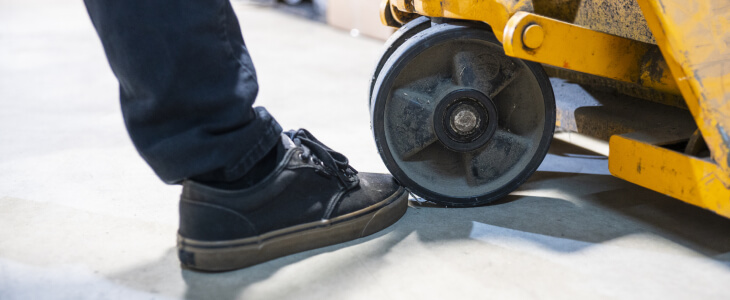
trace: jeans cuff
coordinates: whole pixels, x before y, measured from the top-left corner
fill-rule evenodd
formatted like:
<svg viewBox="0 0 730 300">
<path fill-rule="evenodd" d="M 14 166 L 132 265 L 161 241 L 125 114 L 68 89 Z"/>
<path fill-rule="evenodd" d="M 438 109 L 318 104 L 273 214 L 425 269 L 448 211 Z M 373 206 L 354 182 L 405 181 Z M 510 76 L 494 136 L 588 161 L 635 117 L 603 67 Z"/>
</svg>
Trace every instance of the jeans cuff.
<svg viewBox="0 0 730 300">
<path fill-rule="evenodd" d="M 256 118 L 255 123 L 259 123 L 261 127 L 256 129 L 258 133 L 259 137 L 255 144 L 247 152 L 243 154 L 240 160 L 236 163 L 224 170 L 225 181 L 233 181 L 242 177 L 276 145 L 280 138 L 282 129 L 278 123 L 268 112 L 264 107 L 254 107 Z"/>
</svg>

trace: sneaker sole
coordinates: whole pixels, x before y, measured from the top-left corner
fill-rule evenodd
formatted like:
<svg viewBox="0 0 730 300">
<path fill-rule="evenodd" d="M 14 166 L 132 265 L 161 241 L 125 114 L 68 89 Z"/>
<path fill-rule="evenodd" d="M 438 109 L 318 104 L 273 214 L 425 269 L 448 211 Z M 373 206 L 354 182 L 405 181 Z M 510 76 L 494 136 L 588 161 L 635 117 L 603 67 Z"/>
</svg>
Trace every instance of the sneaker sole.
<svg viewBox="0 0 730 300">
<path fill-rule="evenodd" d="M 284 256 L 313 249 L 341 243 L 367 236 L 380 231 L 395 223 L 405 214 L 408 204 L 408 194 L 402 186 L 397 192 L 379 203 L 357 211 L 331 219 L 308 223 L 281 229 L 258 236 L 243 239 L 220 241 L 203 241 L 186 238 L 178 234 L 177 242 L 178 254 L 182 267 L 198 271 L 213 272 L 228 271 L 243 268 Z"/>
</svg>

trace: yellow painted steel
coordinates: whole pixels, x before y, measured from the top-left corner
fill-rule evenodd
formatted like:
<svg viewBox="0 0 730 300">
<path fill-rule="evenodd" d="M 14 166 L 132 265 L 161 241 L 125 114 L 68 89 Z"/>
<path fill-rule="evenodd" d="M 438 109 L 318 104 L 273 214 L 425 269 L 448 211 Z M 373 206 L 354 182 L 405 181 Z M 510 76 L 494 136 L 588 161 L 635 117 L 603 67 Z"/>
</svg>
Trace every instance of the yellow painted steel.
<svg viewBox="0 0 730 300">
<path fill-rule="evenodd" d="M 501 39 L 504 26 L 512 15 L 519 11 L 532 11 L 532 0 L 392 0 L 392 4 L 401 11 L 415 13 L 425 16 L 477 21 L 485 22 L 491 26 L 498 39 Z"/>
<path fill-rule="evenodd" d="M 611 34 L 647 43 L 654 44 L 653 37 L 643 17 L 641 10 L 635 0 L 537 0 L 533 2 L 534 9 L 532 13 L 565 22 L 588 28 L 595 31 Z"/>
<path fill-rule="evenodd" d="M 398 28 L 402 25 L 418 17 L 418 14 L 411 13 L 404 11 L 398 10 L 395 6 L 391 4 L 390 0 L 382 0 L 379 7 L 380 11 L 380 19 L 382 24 L 386 26 Z"/>
<path fill-rule="evenodd" d="M 479 21 L 489 24 L 496 36 L 504 45 L 506 54 L 512 56 L 550 65 L 635 84 L 665 93 L 676 94 L 680 93 L 666 63 L 653 45 L 618 36 L 600 32 L 554 19 L 530 13 L 535 10 L 532 0 L 391 0 L 391 6 L 381 6 L 381 18 L 383 24 L 391 26 L 392 22 L 387 21 L 382 16 L 396 14 L 386 12 L 387 9 L 419 14 L 424 16 Z M 523 46 L 524 27 L 536 22 L 544 29 L 543 42 L 546 44 L 536 49 Z M 578 11 L 585 11 L 594 6 L 612 6 L 596 0 L 586 1 L 585 8 Z M 566 13 L 558 9 L 547 10 L 539 6 L 537 7 L 543 11 L 565 18 Z M 624 30 L 616 32 L 626 35 L 633 34 Z M 589 14 L 576 12 L 576 18 Z"/>
<path fill-rule="evenodd" d="M 632 134 L 617 136 L 612 136 L 609 145 L 609 169 L 612 175 L 694 205 L 708 209 L 726 217 L 730 218 L 730 189 L 726 188 L 717 175 L 723 172 L 716 164 L 711 161 L 690 156 L 654 145 L 642 142 L 640 137 L 632 138 Z"/>
<path fill-rule="evenodd" d="M 710 150 L 712 158 L 722 171 L 716 174 L 726 187 L 730 187 L 730 99 L 730 5 L 728 1 L 714 0 L 705 1 L 693 0 L 682 1 L 638 0 L 640 6 L 662 52 L 665 57 L 692 114 Z"/>
<path fill-rule="evenodd" d="M 663 60 L 651 60 L 653 45 L 596 31 L 579 26 L 526 12 L 516 12 L 506 25 L 502 42 L 507 55 L 554 66 L 622 81 L 634 83 L 667 93 L 679 93 L 673 77 Z M 541 27 L 544 36 L 539 47 L 530 47 L 524 39 L 529 36 L 526 28 Z M 645 68 L 646 63 L 653 65 Z"/>
<path fill-rule="evenodd" d="M 515 13 L 519 11 L 524 11 L 589 28 L 593 30 L 616 35 L 648 43 L 654 44 L 654 39 L 635 0 L 543 0 L 539 1 L 523 0 L 429 0 L 425 1 L 405 0 L 392 0 L 393 5 L 400 11 L 415 13 L 432 17 L 445 17 L 486 22 L 497 29 L 501 39 L 501 32 L 508 19 Z"/>
<path fill-rule="evenodd" d="M 379 7 L 380 12 L 379 17 L 380 15 L 380 20 L 383 25 L 391 27 L 400 27 L 402 24 L 396 20 L 393 16 L 392 11 L 393 11 L 389 0 L 382 0 Z"/>
</svg>

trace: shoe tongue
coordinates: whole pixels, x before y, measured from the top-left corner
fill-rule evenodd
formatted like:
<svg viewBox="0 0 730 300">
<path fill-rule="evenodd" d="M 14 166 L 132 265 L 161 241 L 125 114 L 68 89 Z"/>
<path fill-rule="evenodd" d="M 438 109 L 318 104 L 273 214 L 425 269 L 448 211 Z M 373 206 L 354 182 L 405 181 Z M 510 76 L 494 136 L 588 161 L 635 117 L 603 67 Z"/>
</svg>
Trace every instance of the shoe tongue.
<svg viewBox="0 0 730 300">
<path fill-rule="evenodd" d="M 290 149 L 297 147 L 296 145 L 289 136 L 285 134 L 281 134 L 281 141 L 280 146 L 284 151 L 281 152 L 285 152 L 289 150 Z"/>
<path fill-rule="evenodd" d="M 276 146 L 275 145 L 276 157 L 276 161 L 278 165 L 282 160 L 285 154 L 292 148 L 297 147 L 294 143 L 289 137 L 284 134 L 282 134 L 280 139 Z"/>
</svg>

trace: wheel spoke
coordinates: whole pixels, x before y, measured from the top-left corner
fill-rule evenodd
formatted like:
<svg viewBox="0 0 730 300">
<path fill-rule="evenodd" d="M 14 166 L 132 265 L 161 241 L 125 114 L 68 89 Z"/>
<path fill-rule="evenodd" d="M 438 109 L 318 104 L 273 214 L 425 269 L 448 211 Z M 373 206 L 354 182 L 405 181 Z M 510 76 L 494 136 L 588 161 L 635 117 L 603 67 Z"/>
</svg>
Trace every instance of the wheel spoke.
<svg viewBox="0 0 730 300">
<path fill-rule="evenodd" d="M 504 175 L 514 168 L 522 169 L 520 161 L 524 161 L 523 159 L 532 145 L 532 140 L 503 130 L 497 130 L 486 146 L 481 152 L 465 155 L 464 160 L 464 164 L 467 184 L 473 186 L 485 184 L 504 177 Z"/>
<path fill-rule="evenodd" d="M 450 181 L 460 181 L 464 176 L 464 171 L 461 167 L 463 159 L 464 153 L 455 152 L 445 147 L 442 143 L 437 142 L 431 144 L 415 154 L 411 156 L 407 163 L 417 165 L 422 167 L 427 166 L 428 171 L 419 175 L 430 177 L 436 180 L 440 180 L 445 182 Z"/>
<path fill-rule="evenodd" d="M 488 91 L 491 85 L 490 81 L 496 77 L 499 72 L 500 67 L 499 58 L 492 54 L 482 51 L 468 51 L 472 49 L 466 49 L 455 54 L 453 58 L 453 69 L 452 71 L 454 82 L 458 85 L 466 87 L 486 88 Z"/>
<path fill-rule="evenodd" d="M 499 52 L 492 52 L 486 51 L 482 48 L 472 49 L 475 45 L 471 45 L 454 55 L 452 73 L 455 84 L 465 87 L 469 87 L 484 91 L 491 99 L 497 95 L 516 78 L 519 76 L 524 67 L 516 63 L 513 59 L 500 54 Z"/>
<path fill-rule="evenodd" d="M 432 124 L 433 114 L 435 107 L 435 102 L 430 95 L 424 94 L 414 90 L 402 88 L 394 91 L 389 104 L 388 121 L 388 125 L 393 131 L 393 135 L 399 137 L 391 140 L 392 145 L 395 151 L 402 159 L 406 160 L 436 141 L 437 137 L 434 132 Z"/>
<path fill-rule="evenodd" d="M 496 97 L 492 98 L 493 102 L 497 108 L 499 124 L 499 127 L 513 133 L 524 136 L 541 134 L 545 123 L 545 107 L 543 102 L 534 101 L 542 98 L 541 90 L 532 88 L 538 84 L 534 79 L 528 76 L 515 76 L 511 83 L 504 88 Z M 529 72 L 522 71 L 523 75 Z"/>
<path fill-rule="evenodd" d="M 513 61 L 509 60 L 510 61 L 503 65 L 499 75 L 492 82 L 492 89 L 488 95 L 492 99 L 496 98 L 505 88 L 509 86 L 524 72 L 525 68 L 517 65 Z"/>
</svg>

